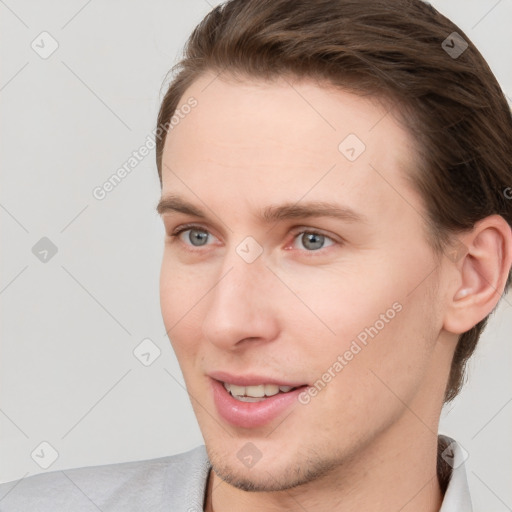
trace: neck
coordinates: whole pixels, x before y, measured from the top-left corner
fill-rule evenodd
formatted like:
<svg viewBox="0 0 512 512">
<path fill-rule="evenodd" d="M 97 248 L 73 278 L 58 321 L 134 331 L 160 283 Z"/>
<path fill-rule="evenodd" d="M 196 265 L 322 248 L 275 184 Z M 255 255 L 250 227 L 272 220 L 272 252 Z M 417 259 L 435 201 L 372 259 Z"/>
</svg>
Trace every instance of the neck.
<svg viewBox="0 0 512 512">
<path fill-rule="evenodd" d="M 377 510 L 381 512 L 438 512 L 441 507 L 444 489 L 442 476 L 438 477 L 437 464 L 438 444 L 437 429 L 430 429 L 417 418 L 410 410 L 406 410 L 400 420 L 393 427 L 382 433 L 378 438 L 358 452 L 356 456 L 344 461 L 324 477 L 295 488 L 274 492 L 246 492 L 233 487 L 219 478 L 212 469 L 208 483 L 205 512 L 226 512 L 244 510 L 244 512 L 267 511 L 277 512 L 282 510 L 299 509 L 311 512 L 345 512 L 357 510 Z"/>
</svg>

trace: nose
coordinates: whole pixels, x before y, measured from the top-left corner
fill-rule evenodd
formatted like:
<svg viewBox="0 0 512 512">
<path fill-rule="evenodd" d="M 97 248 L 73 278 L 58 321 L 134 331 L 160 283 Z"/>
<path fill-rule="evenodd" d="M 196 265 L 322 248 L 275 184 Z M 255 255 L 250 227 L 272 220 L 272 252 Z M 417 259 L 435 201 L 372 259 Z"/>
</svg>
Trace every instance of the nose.
<svg viewBox="0 0 512 512">
<path fill-rule="evenodd" d="M 278 308 L 275 301 L 279 300 L 276 293 L 276 278 L 265 265 L 263 255 L 255 261 L 250 263 L 245 262 L 233 249 L 233 254 L 225 258 L 222 271 L 213 288 L 208 295 L 207 311 L 202 324 L 203 334 L 209 341 L 220 349 L 232 351 L 241 349 L 249 344 L 270 342 L 277 337 L 279 329 Z"/>
</svg>

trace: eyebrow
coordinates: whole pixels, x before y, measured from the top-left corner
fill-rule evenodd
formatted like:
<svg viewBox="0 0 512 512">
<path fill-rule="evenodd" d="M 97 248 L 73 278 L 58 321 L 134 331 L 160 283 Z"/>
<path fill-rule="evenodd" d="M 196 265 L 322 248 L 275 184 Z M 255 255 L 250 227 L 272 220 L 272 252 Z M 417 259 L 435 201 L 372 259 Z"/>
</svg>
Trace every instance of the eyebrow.
<svg viewBox="0 0 512 512">
<path fill-rule="evenodd" d="M 341 206 L 336 204 L 322 201 L 309 201 L 311 202 L 293 203 L 285 203 L 281 205 L 272 205 L 268 206 L 257 216 L 259 220 L 265 224 L 271 224 L 275 222 L 291 219 L 318 217 L 330 217 L 339 219 L 350 222 L 356 222 L 363 223 L 368 222 L 367 217 L 361 213 L 359 213 L 350 208 Z M 207 215 L 204 211 L 180 197 L 175 195 L 168 195 L 161 198 L 156 208 L 158 214 L 161 215 L 171 212 L 177 212 L 201 218 L 206 219 Z"/>
</svg>

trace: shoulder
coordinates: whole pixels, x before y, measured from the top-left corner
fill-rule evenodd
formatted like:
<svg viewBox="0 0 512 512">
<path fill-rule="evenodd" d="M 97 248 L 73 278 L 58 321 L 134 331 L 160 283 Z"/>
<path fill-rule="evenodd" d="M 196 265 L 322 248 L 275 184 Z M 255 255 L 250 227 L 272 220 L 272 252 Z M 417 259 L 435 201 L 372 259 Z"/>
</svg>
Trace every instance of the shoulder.
<svg viewBox="0 0 512 512">
<path fill-rule="evenodd" d="M 184 510 L 191 507 L 201 511 L 206 482 L 210 466 L 204 445 L 180 454 L 154 459 L 95 466 L 43 473 L 0 485 L 0 512 L 46 512 L 103 510 L 103 512 L 118 511 L 137 511 Z"/>
</svg>

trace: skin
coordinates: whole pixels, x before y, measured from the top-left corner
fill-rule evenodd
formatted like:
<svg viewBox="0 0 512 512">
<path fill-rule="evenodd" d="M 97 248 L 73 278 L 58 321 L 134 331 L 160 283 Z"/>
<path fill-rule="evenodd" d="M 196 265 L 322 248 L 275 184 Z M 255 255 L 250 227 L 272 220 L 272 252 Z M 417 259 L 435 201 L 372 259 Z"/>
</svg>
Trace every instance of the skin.
<svg viewBox="0 0 512 512">
<path fill-rule="evenodd" d="M 424 225 L 425 205 L 403 177 L 415 168 L 414 142 L 392 113 L 375 100 L 308 81 L 277 80 L 271 83 L 249 79 L 239 83 L 208 73 L 192 84 L 181 99 L 181 106 L 193 95 L 199 104 L 168 133 L 163 154 L 162 195 L 177 194 L 207 212 L 207 219 L 176 212 L 161 212 L 166 231 L 160 283 L 162 316 L 182 371 L 213 467 L 208 483 L 205 511 L 320 510 L 439 511 L 442 497 L 436 476 L 437 428 L 452 357 L 459 336 L 488 314 L 496 305 L 511 263 L 511 232 L 500 216 L 489 217 L 458 238 L 468 252 L 455 262 L 445 256 L 437 260 L 427 241 Z M 252 429 L 233 427 L 219 415 L 213 401 L 208 372 L 221 369 L 237 375 L 252 373 L 313 385 L 350 346 L 359 333 L 376 322 L 396 302 L 402 309 L 306 406 L 298 402 L 269 425 Z M 267 206 L 318 200 L 329 201 L 354 209 L 368 218 L 364 224 L 324 217 L 284 220 L 268 225 L 259 221 L 256 214 Z M 357 135 L 367 148 L 354 162 L 349 161 L 337 147 L 350 132 Z M 245 262 L 235 249 L 248 236 L 254 237 L 264 252 L 251 263 Z M 208 234 L 207 245 L 194 246 L 187 230 L 177 237 L 170 236 L 176 228 L 192 222 Z M 249 469 L 236 456 L 248 441 L 255 445 L 262 458 Z M 319 248 L 314 248 L 301 233 L 310 229 L 323 233 Z"/>
</svg>

